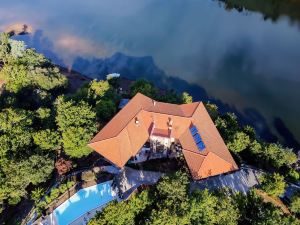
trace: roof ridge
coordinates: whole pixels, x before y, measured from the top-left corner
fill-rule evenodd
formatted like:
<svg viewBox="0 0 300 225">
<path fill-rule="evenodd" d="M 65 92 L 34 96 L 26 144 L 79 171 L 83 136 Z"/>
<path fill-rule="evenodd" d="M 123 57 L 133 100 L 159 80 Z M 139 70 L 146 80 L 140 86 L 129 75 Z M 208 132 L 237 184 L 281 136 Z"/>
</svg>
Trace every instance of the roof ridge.
<svg viewBox="0 0 300 225">
<path fill-rule="evenodd" d="M 199 153 L 201 152 L 198 153 L 194 151 L 184 148 L 183 149 L 183 150 L 193 153 L 197 155 L 200 155 L 206 157 L 210 151 L 208 151 L 206 155 L 204 154 Z"/>
<path fill-rule="evenodd" d="M 133 118 L 137 116 L 137 114 L 138 114 L 145 109 L 142 109 L 140 110 L 135 114 L 134 115 L 126 124 L 127 125 L 123 127 L 120 131 L 121 132 L 119 132 L 115 135 L 108 138 L 106 138 L 104 139 L 91 142 L 88 143 L 90 144 L 95 143 L 100 141 L 107 140 L 113 138 L 114 138 L 120 134 L 123 130 L 127 128 L 127 126 L 131 121 Z"/>
</svg>

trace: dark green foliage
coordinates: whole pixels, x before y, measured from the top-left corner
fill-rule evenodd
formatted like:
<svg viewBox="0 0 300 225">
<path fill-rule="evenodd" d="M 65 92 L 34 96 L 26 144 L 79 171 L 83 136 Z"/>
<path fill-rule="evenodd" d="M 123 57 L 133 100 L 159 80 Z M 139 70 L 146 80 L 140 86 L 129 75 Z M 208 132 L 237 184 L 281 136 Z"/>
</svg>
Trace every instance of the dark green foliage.
<svg viewBox="0 0 300 225">
<path fill-rule="evenodd" d="M 53 163 L 53 159 L 47 156 L 33 155 L 28 158 L 20 161 L 10 160 L 11 161 L 6 160 L 1 162 L 1 167 L 3 174 L 0 180 L 0 202 L 7 200 L 11 204 L 15 204 L 19 202 L 26 194 L 26 187 L 31 183 L 35 185 L 45 181 L 49 176 L 53 170 L 54 166 Z"/>
<path fill-rule="evenodd" d="M 25 50 L 25 46 L 23 42 L 9 40 L 7 35 L 3 35 L 0 42 L 0 61 L 1 65 L 0 74 L 0 79 L 5 81 L 5 88 L 0 97 L 0 207 L 0 212 L 5 205 L 16 205 L 22 198 L 27 197 L 27 189 L 29 185 L 37 185 L 46 181 L 50 176 L 54 168 L 54 151 L 50 152 L 47 150 L 54 150 L 59 148 L 60 142 L 60 137 L 56 131 L 57 128 L 54 122 L 53 115 L 52 96 L 55 96 L 58 89 L 63 90 L 67 83 L 66 77 L 60 74 L 58 69 L 51 64 L 44 56 L 30 49 Z M 38 197 L 38 191 L 34 194 Z"/>
<path fill-rule="evenodd" d="M 218 106 L 209 102 L 205 104 L 205 108 L 206 108 L 209 114 L 213 121 L 214 121 L 218 118 L 219 114 L 218 110 Z"/>
<path fill-rule="evenodd" d="M 294 213 L 299 214 L 300 212 L 300 193 L 295 193 L 292 198 L 289 206 L 290 210 Z"/>
<path fill-rule="evenodd" d="M 142 193 L 134 196 L 128 201 L 117 202 L 115 201 L 110 203 L 103 209 L 102 213 L 98 213 L 89 223 L 89 225 L 96 225 L 100 224 L 113 225 L 132 225 L 137 224 L 135 220 L 137 215 L 144 211 L 152 202 L 149 193 L 149 191 L 143 191 Z"/>
<path fill-rule="evenodd" d="M 135 81 L 131 87 L 130 88 L 130 94 L 132 97 L 139 93 L 143 94 L 151 98 L 152 98 L 156 99 L 157 95 L 157 90 L 152 83 L 149 82 L 143 79 L 142 79 Z"/>
<path fill-rule="evenodd" d="M 89 225 L 108 224 L 113 224 L 124 225 L 128 224 L 169 225 L 196 225 L 200 224 L 209 225 L 215 224 L 224 225 L 250 224 L 261 225 L 299 224 L 296 218 L 285 214 L 279 209 L 270 203 L 265 203 L 261 197 L 257 196 L 255 192 L 251 191 L 246 195 L 239 193 L 233 193 L 226 189 L 222 189 L 215 192 L 210 192 L 207 190 L 197 190 L 189 194 L 187 175 L 181 172 L 177 173 L 165 176 L 161 179 L 157 186 L 150 189 L 145 190 L 126 201 L 109 203 L 107 207 L 96 215 L 89 223 Z"/>
<path fill-rule="evenodd" d="M 98 118 L 100 118 L 105 121 L 107 121 L 109 120 L 115 115 L 116 111 L 116 104 L 111 100 L 101 100 L 97 102 L 95 107 L 96 113 Z"/>
<path fill-rule="evenodd" d="M 280 169 L 283 167 L 289 167 L 296 162 L 297 158 L 296 154 L 290 149 L 286 148 L 281 145 L 277 143 L 266 143 L 256 139 L 255 129 L 249 126 L 240 127 L 238 123 L 237 119 L 235 115 L 230 113 L 224 115 L 216 118 L 215 123 L 230 151 L 236 153 L 238 153 L 245 157 L 246 160 L 252 159 L 251 162 L 256 161 L 258 164 L 258 166 L 271 166 L 276 169 Z"/>
<path fill-rule="evenodd" d="M 299 181 L 300 176 L 299 172 L 294 169 L 289 169 L 288 173 L 287 174 L 287 179 L 292 182 L 293 182 L 297 183 L 295 182 Z"/>
<path fill-rule="evenodd" d="M 254 191 L 250 191 L 246 196 L 241 193 L 237 194 L 234 198 L 238 205 L 239 211 L 240 213 L 239 224 L 246 224 L 263 225 L 289 225 L 287 224 L 295 225 L 300 224 L 298 220 L 292 216 L 286 215 L 278 208 L 276 208 L 273 204 L 269 203 L 265 203 L 262 198 L 257 195 Z"/>
<path fill-rule="evenodd" d="M 187 197 L 187 193 L 189 182 L 189 180 L 187 175 L 188 174 L 177 171 L 179 172 L 174 173 L 169 176 L 164 176 L 158 184 L 156 188 L 159 196 L 160 201 L 163 201 L 158 205 L 160 206 L 168 208 L 175 212 L 181 213 L 187 206 L 187 202 L 186 201 Z"/>
<path fill-rule="evenodd" d="M 155 99 L 158 101 L 170 103 L 177 104 L 181 104 L 183 103 L 181 97 L 182 96 L 179 96 L 176 92 L 171 90 L 172 91 L 166 91 L 162 94 L 158 94 Z"/>
<path fill-rule="evenodd" d="M 39 188 L 39 187 L 35 189 L 31 192 L 31 199 L 34 200 L 35 203 L 38 203 L 43 196 L 45 192 L 46 191 L 42 188 Z"/>
</svg>

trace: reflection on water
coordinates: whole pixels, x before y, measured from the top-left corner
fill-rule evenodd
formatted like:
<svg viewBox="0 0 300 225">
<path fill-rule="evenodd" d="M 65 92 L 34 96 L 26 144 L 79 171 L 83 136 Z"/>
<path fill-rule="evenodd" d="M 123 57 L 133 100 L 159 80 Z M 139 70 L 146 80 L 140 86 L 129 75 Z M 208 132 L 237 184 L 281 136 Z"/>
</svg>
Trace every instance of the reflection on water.
<svg viewBox="0 0 300 225">
<path fill-rule="evenodd" d="M 289 18 L 280 18 L 274 22 L 264 20 L 264 16 L 258 13 L 231 11 L 224 10 L 224 6 L 215 1 L 203 0 L 176 0 L 171 3 L 157 0 L 129 0 L 125 2 L 120 0 L 85 1 L 73 0 L 58 1 L 16 0 L 2 0 L 0 29 L 4 29 L 5 25 L 21 21 L 32 25 L 37 31 L 30 36 L 23 37 L 29 46 L 33 46 L 59 64 L 74 68 L 93 77 L 103 76 L 108 72 L 118 72 L 133 78 L 143 76 L 164 86 L 179 90 L 186 90 L 192 93 L 196 99 L 211 99 L 219 102 L 222 108 L 239 112 L 246 122 L 250 122 L 266 133 L 288 136 L 290 140 L 300 140 L 300 128 L 297 117 L 300 113 L 299 97 L 300 89 L 299 61 L 300 57 L 300 30 L 298 25 L 290 23 Z M 271 132 L 265 132 L 269 126 Z M 124 54 L 114 54 L 120 51 Z"/>
<path fill-rule="evenodd" d="M 234 8 L 241 12 L 245 9 L 253 11 L 260 12 L 264 15 L 264 19 L 270 19 L 274 21 L 276 21 L 282 16 L 287 16 L 291 21 L 299 23 L 300 19 L 300 1 L 296 0 L 263 0 L 265 1 L 257 0 L 221 0 L 225 3 L 226 9 L 232 9 Z"/>
</svg>

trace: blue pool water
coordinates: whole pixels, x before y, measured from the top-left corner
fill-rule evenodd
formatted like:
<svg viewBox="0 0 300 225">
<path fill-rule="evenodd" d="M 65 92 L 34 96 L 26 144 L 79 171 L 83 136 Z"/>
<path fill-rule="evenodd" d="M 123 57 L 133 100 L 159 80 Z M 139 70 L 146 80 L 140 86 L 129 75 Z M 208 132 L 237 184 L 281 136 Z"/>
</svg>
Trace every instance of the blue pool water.
<svg viewBox="0 0 300 225">
<path fill-rule="evenodd" d="M 53 213 L 59 225 L 67 225 L 89 211 L 100 206 L 112 201 L 115 197 L 111 190 L 111 180 L 103 183 L 99 184 L 86 188 L 80 190 L 57 208 L 55 209 Z"/>
</svg>

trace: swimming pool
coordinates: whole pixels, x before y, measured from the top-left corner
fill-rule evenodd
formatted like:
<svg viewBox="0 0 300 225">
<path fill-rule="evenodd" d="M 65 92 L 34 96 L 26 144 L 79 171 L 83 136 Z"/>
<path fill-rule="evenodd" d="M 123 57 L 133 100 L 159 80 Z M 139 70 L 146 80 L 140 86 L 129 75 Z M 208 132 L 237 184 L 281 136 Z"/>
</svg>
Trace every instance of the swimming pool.
<svg viewBox="0 0 300 225">
<path fill-rule="evenodd" d="M 113 193 L 111 189 L 111 185 L 112 181 L 108 181 L 103 183 L 102 183 L 86 188 L 80 190 L 75 194 L 58 207 L 55 209 L 53 213 L 59 225 L 67 225 L 89 211 L 107 203 L 111 201 L 117 196 Z"/>
</svg>

